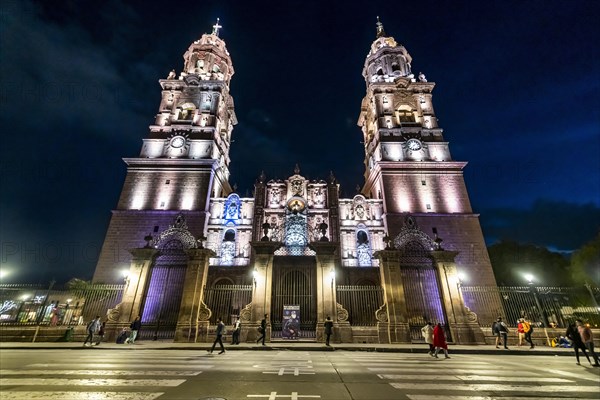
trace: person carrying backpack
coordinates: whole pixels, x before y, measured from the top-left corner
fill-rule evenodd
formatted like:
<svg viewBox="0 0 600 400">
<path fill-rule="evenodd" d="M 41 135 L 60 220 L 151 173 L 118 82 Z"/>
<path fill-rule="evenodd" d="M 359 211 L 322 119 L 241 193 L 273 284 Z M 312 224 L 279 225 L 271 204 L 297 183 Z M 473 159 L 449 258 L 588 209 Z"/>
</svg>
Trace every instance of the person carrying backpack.
<svg viewBox="0 0 600 400">
<path fill-rule="evenodd" d="M 522 324 L 524 333 L 524 337 L 527 342 L 530 343 L 530 349 L 532 349 L 536 346 L 532 343 L 531 335 L 533 332 L 533 328 L 530 322 L 529 322 L 524 319 L 522 319 Z"/>
<path fill-rule="evenodd" d="M 504 349 L 508 349 L 507 344 L 507 338 L 509 330 L 505 323 L 503 322 L 501 317 L 498 317 L 497 320 L 494 325 L 493 328 L 496 334 L 496 348 L 499 348 L 499 344 L 504 344 Z M 502 340 L 501 342 L 501 338 L 502 336 Z"/>
</svg>

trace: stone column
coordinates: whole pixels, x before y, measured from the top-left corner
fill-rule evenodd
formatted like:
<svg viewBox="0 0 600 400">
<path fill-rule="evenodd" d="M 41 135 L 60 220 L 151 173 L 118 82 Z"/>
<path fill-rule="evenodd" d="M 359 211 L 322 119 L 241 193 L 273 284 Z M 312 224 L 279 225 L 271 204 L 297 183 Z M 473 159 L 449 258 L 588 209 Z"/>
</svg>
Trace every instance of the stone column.
<svg viewBox="0 0 600 400">
<path fill-rule="evenodd" d="M 197 248 L 185 250 L 188 255 L 188 261 L 182 294 L 182 297 L 176 329 L 174 342 L 206 342 L 208 336 L 209 320 L 211 315 L 211 311 L 204 302 L 204 290 L 206 285 L 209 267 L 209 259 L 216 255 L 211 249 Z"/>
<path fill-rule="evenodd" d="M 248 327 L 247 332 L 248 332 L 247 339 L 256 341 L 259 337 L 258 328 L 265 314 L 270 314 L 273 279 L 272 275 L 273 269 L 273 260 L 274 252 L 283 245 L 279 242 L 263 241 L 255 241 L 250 243 L 254 250 L 253 282 L 254 288 L 252 299 L 252 306 L 249 315 L 249 321 L 242 321 L 244 327 Z M 266 339 L 269 340 L 271 332 L 270 325 L 270 315 L 267 320 Z"/>
<path fill-rule="evenodd" d="M 407 309 L 403 284 L 400 267 L 399 252 L 396 250 L 382 250 L 374 254 L 380 261 L 380 269 L 381 283 L 384 290 L 384 304 L 377 313 L 379 336 L 380 343 L 395 343 L 410 342 L 410 328 L 406 319 Z"/>
<path fill-rule="evenodd" d="M 121 302 L 115 308 L 108 311 L 108 320 L 105 332 L 107 340 L 114 340 L 123 328 L 128 328 L 131 322 L 137 316 L 142 314 L 142 305 L 149 281 L 150 275 L 150 270 L 158 254 L 158 250 L 154 248 L 138 248 L 129 250 L 133 257 L 131 261 Z"/>
<path fill-rule="evenodd" d="M 333 337 L 336 342 L 352 342 L 351 328 L 347 320 L 338 320 L 336 293 L 336 260 L 335 253 L 339 246 L 337 242 L 320 241 L 311 243 L 310 246 L 316 253 L 317 268 L 316 273 L 317 315 L 317 328 L 316 337 L 319 342 L 324 341 L 324 322 L 327 316 L 331 317 L 334 324 L 334 333 Z"/>
<path fill-rule="evenodd" d="M 447 320 L 452 336 L 453 342 L 460 344 L 485 344 L 485 339 L 483 333 L 477 321 L 477 316 L 466 308 L 460 288 L 460 283 L 455 262 L 455 258 L 458 252 L 441 250 L 434 250 L 432 254 L 436 267 L 439 279 L 441 295 L 446 312 Z"/>
</svg>

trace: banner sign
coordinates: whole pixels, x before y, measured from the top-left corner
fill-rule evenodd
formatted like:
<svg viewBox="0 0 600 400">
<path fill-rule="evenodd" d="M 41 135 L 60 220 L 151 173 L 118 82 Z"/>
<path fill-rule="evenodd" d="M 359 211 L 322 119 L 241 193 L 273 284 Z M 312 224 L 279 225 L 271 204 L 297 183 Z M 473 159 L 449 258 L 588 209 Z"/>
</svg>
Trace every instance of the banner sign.
<svg viewBox="0 0 600 400">
<path fill-rule="evenodd" d="M 284 305 L 282 323 L 282 337 L 288 339 L 299 339 L 300 321 L 300 305 Z"/>
</svg>

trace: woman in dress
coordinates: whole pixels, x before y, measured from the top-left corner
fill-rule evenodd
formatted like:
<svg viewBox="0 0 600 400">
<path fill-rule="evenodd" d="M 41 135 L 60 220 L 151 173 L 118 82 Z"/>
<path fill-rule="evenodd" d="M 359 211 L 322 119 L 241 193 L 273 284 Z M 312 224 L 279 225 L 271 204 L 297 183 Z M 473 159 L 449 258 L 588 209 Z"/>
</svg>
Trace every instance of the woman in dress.
<svg viewBox="0 0 600 400">
<path fill-rule="evenodd" d="M 438 359 L 438 353 L 440 349 L 443 349 L 446 358 L 451 358 L 448 354 L 448 348 L 446 340 L 445 335 L 444 329 L 442 328 L 441 323 L 437 323 L 434 329 L 433 334 L 433 339 L 435 348 L 434 357 Z"/>
</svg>

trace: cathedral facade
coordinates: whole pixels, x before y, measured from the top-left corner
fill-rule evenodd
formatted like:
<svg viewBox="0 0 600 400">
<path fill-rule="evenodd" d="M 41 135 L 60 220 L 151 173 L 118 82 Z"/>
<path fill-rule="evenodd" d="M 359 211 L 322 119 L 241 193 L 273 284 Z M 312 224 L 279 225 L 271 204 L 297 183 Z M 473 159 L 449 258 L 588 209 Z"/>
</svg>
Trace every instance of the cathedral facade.
<svg viewBox="0 0 600 400">
<path fill-rule="evenodd" d="M 230 84 L 235 71 L 224 41 L 219 36 L 219 25 L 192 44 L 184 55 L 183 70 L 159 81 L 162 93 L 158 112 L 137 158 L 125 158 L 127 174 L 121 195 L 112 216 L 94 276 L 94 282 L 114 283 L 123 278 L 121 272 L 126 266 L 125 289 L 122 302 L 108 313 L 110 324 L 116 332 L 140 314 L 147 337 L 200 342 L 208 340 L 217 317 L 228 323 L 239 317 L 243 325 L 242 340 L 256 340 L 259 321 L 268 314 L 268 338 L 322 340 L 323 321 L 329 316 L 335 321 L 334 340 L 345 342 L 401 343 L 420 339 L 420 329 L 427 321 L 443 323 L 450 340 L 461 343 L 481 342 L 483 337 L 476 318 L 462 300 L 458 270 L 468 272 L 472 284 L 496 286 L 477 215 L 472 211 L 463 176 L 465 162 L 453 160 L 433 107 L 432 92 L 435 84 L 412 72 L 410 53 L 385 32 L 378 21 L 376 38 L 368 50 L 362 73 L 367 87 L 357 120 L 364 137 L 365 184 L 359 194 L 350 199 L 339 198 L 339 186 L 333 174 L 318 181 L 305 178 L 297 165 L 286 180 L 272 180 L 261 174 L 256 181 L 253 197 L 240 197 L 229 184 L 229 151 L 236 118 Z"/>
</svg>

